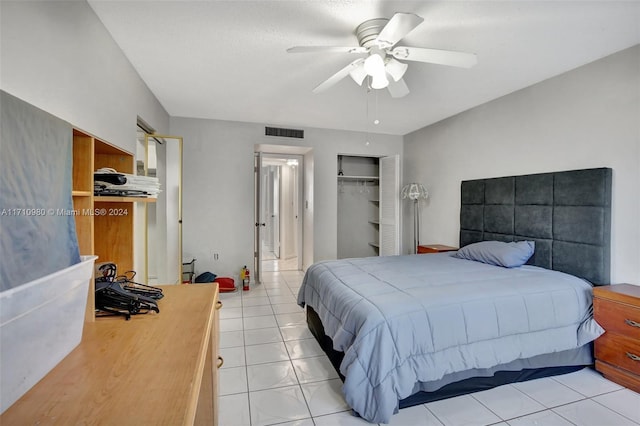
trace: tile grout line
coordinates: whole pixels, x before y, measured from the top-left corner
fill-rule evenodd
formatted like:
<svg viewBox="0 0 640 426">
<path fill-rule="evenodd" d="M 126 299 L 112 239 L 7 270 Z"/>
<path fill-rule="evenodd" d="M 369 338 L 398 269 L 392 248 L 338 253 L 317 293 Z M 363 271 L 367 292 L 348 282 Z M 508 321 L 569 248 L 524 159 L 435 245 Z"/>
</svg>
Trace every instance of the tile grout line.
<svg viewBox="0 0 640 426">
<path fill-rule="evenodd" d="M 619 415 L 635 424 L 640 424 L 640 423 L 638 423 L 633 419 L 626 416 L 625 414 L 621 413 L 614 409 L 605 405 L 594 399 L 595 398 L 604 395 L 612 393 L 621 391 L 623 389 L 619 389 L 614 391 L 608 392 L 589 398 L 587 398 L 591 400 L 595 403 Z"/>
<path fill-rule="evenodd" d="M 276 321 L 276 327 L 281 339 L 281 343 L 285 346 L 285 350 L 287 354 L 288 361 L 292 368 L 296 379 L 297 385 L 304 399 L 310 419 L 312 419 L 311 411 L 305 395 L 302 389 L 301 384 L 294 366 L 293 365 L 291 357 L 287 347 L 285 343 L 284 336 L 275 316 L 275 312 L 271 300 L 268 296 L 268 292 L 265 286 L 265 293 L 267 293 L 267 299 L 269 302 L 269 306 Z M 251 392 L 249 388 L 249 379 L 248 364 L 246 360 L 246 352 L 247 346 L 252 346 L 246 344 L 246 340 L 244 341 L 245 361 L 245 365 L 247 380 L 248 398 Z M 277 389 L 284 387 L 290 387 L 293 385 L 286 385 L 288 386 L 271 387 L 263 390 Z M 286 423 L 293 420 L 288 420 L 284 422 L 273 423 L 274 425 L 279 424 Z M 250 397 L 249 400 L 249 414 L 251 414 L 251 408 Z M 243 311 L 243 337 L 244 335 L 244 313 Z M 263 365 L 269 363 L 262 363 L 256 365 Z M 250 422 L 252 423 L 251 416 L 250 415 Z"/>
<path fill-rule="evenodd" d="M 240 295 L 241 299 L 242 313 L 242 326 L 243 344 L 243 348 L 245 360 L 244 364 L 246 382 L 247 390 L 247 402 L 249 421 L 250 425 L 254 424 L 253 423 L 251 412 L 251 403 L 249 383 L 249 374 L 247 362 L 246 346 L 247 348 L 245 337 L 244 312 L 244 301 L 241 293 Z"/>
</svg>

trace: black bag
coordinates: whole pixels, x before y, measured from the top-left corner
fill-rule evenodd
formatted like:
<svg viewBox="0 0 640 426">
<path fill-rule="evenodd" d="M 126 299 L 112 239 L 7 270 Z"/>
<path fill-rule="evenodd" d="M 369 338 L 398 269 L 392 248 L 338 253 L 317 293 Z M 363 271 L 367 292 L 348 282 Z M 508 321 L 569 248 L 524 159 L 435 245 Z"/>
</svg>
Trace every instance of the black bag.
<svg viewBox="0 0 640 426">
<path fill-rule="evenodd" d="M 214 282 L 217 276 L 217 275 L 214 274 L 210 272 L 204 272 L 196 277 L 195 279 L 195 283 L 207 283 Z"/>
</svg>

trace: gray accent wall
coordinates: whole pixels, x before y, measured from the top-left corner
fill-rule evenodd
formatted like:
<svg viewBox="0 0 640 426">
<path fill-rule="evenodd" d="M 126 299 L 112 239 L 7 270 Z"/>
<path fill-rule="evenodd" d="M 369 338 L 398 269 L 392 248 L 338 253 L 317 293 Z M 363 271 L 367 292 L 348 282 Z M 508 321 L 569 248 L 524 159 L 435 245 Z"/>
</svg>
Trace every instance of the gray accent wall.
<svg viewBox="0 0 640 426">
<path fill-rule="evenodd" d="M 421 243 L 458 244 L 461 181 L 477 179 L 590 168 L 607 167 L 612 169 L 611 254 L 611 282 L 616 283 L 627 282 L 640 285 L 640 47 L 638 45 L 569 72 L 549 79 L 404 136 L 403 182 L 422 182 L 429 190 L 431 196 L 422 210 L 421 225 Z M 412 230 L 409 225 L 403 228 L 404 253 L 408 251 Z M 405 208 L 404 224 L 412 223 Z M 534 195 L 545 198 L 544 193 Z"/>
</svg>

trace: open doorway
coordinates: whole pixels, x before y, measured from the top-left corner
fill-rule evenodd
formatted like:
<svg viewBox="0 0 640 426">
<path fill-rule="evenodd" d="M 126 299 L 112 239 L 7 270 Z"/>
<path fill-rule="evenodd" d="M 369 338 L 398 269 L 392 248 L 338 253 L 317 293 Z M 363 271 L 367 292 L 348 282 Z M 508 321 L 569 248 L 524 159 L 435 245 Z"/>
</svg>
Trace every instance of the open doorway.
<svg viewBox="0 0 640 426">
<path fill-rule="evenodd" d="M 308 147 L 287 145 L 256 144 L 254 152 L 254 216 L 255 220 L 254 249 L 254 278 L 256 283 L 263 283 L 263 267 L 269 269 L 264 274 L 264 278 L 271 278 L 280 271 L 303 271 L 314 262 L 314 222 L 313 218 L 314 176 L 314 160 L 313 149 Z M 263 166 L 263 158 L 266 166 L 275 166 L 265 170 Z M 273 197 L 276 192 L 278 197 L 277 202 Z M 267 222 L 271 228 L 266 232 Z M 270 202 L 273 207 L 267 207 Z"/>
<path fill-rule="evenodd" d="M 262 229 L 260 235 L 260 265 L 262 272 L 296 271 L 302 269 L 302 181 L 303 175 L 302 170 L 304 165 L 302 155 L 290 154 L 269 154 L 265 153 L 261 155 L 260 173 L 260 218 L 259 222 Z"/>
</svg>

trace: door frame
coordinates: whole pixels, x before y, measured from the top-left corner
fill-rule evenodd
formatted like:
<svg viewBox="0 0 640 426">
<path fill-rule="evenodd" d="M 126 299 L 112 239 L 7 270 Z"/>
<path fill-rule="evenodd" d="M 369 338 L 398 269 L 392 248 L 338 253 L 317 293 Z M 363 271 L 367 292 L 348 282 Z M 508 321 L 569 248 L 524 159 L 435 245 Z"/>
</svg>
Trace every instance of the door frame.
<svg viewBox="0 0 640 426">
<path fill-rule="evenodd" d="M 263 274 L 262 267 L 262 236 L 266 223 L 262 215 L 263 208 L 261 204 L 262 202 L 262 168 L 265 158 L 280 159 L 294 159 L 298 161 L 297 172 L 297 189 L 296 210 L 295 215 L 297 216 L 296 231 L 297 236 L 296 240 L 297 270 L 302 270 L 303 266 L 304 248 L 304 214 L 303 210 L 305 194 L 305 163 L 304 154 L 310 150 L 309 148 L 267 145 L 269 146 L 257 145 L 254 154 L 254 224 L 255 228 L 254 237 L 254 275 L 256 283 L 261 283 Z"/>
<path fill-rule="evenodd" d="M 148 176 L 149 154 L 150 139 L 162 144 L 167 144 L 169 140 L 175 140 L 177 144 L 177 152 L 176 165 L 178 184 L 178 191 L 175 198 L 177 211 L 176 212 L 176 222 L 177 254 L 177 273 L 175 279 L 175 283 L 167 283 L 170 284 L 178 284 L 182 283 L 182 233 L 182 226 L 183 222 L 182 218 L 183 210 L 182 196 L 183 172 L 183 136 L 169 135 L 145 132 L 145 146 L 144 175 Z M 148 283 L 149 271 L 149 233 L 148 225 L 149 203 L 145 203 L 144 211 L 145 219 L 145 231 L 144 235 L 145 241 L 145 258 L 144 281 Z M 158 197 L 166 197 L 166 188 L 162 188 L 165 190 L 165 194 L 159 194 Z"/>
</svg>

